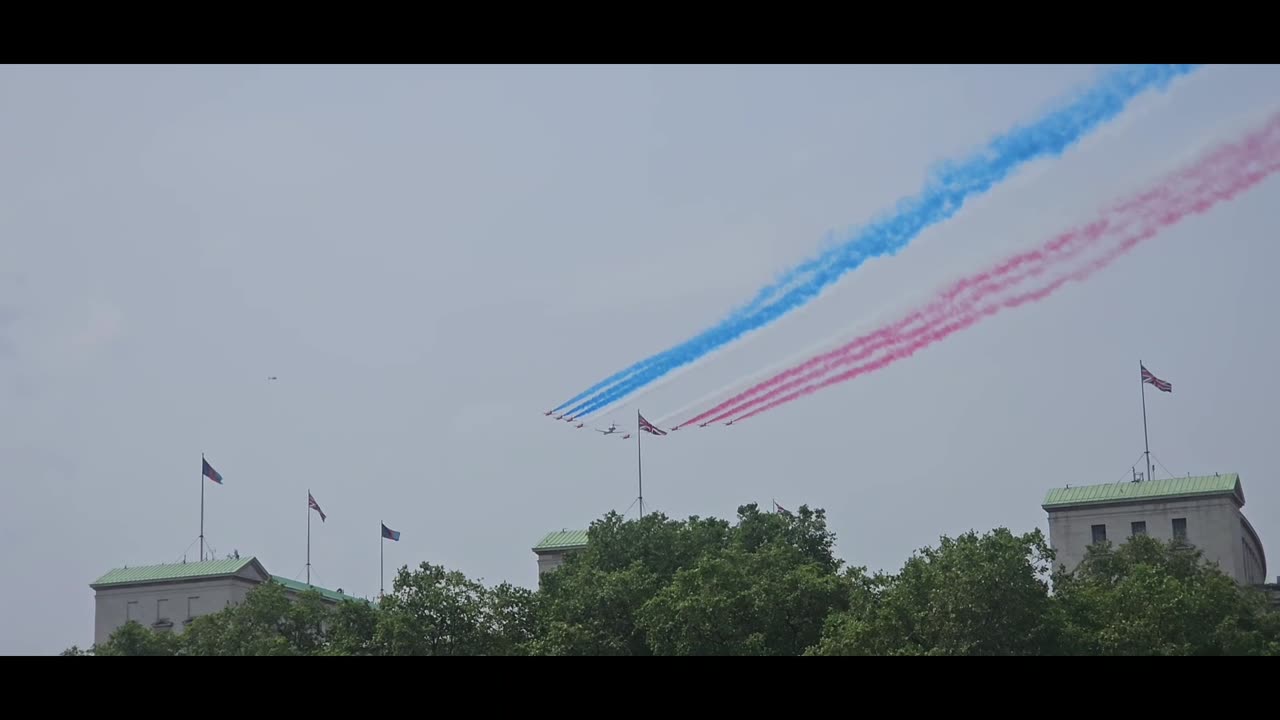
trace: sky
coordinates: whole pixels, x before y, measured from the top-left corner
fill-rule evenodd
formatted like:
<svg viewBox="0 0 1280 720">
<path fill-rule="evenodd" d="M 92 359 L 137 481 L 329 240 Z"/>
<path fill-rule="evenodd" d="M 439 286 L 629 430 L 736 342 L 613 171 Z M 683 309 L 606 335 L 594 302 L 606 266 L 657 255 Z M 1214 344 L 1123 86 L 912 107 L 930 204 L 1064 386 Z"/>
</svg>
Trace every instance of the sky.
<svg viewBox="0 0 1280 720">
<path fill-rule="evenodd" d="M 542 414 L 593 383 L 716 322 L 774 276 L 917 191 L 936 162 L 964 155 L 1098 77 L 1093 66 L 8 67 L 0 71 L 0 572 L 13 586 L 0 617 L 0 653 L 49 654 L 93 643 L 93 580 L 111 568 L 197 559 L 202 452 L 225 478 L 222 486 L 204 482 L 205 534 L 217 555 L 255 555 L 275 575 L 304 577 L 308 490 L 329 516 L 311 521 L 312 582 L 362 596 L 379 591 L 379 521 L 403 534 L 385 547 L 386 573 L 427 560 L 484 580 L 536 587 L 535 543 L 545 534 L 629 509 L 637 493 L 636 443 L 571 428 Z M 645 507 L 672 516 L 732 516 L 742 504 L 824 507 L 846 563 L 893 571 L 916 549 L 971 529 L 1048 530 L 1041 502 L 1050 487 L 1126 480 L 1144 451 L 1138 360 L 1175 388 L 1145 397 L 1156 476 L 1240 472 L 1248 516 L 1280 569 L 1280 496 L 1269 459 L 1278 392 L 1275 280 L 1280 182 L 1271 178 L 1242 197 L 1162 233 L 1087 282 L 988 320 L 904 361 L 731 427 L 694 428 L 642 441 Z M 1149 95 L 1060 158 L 1034 162 L 893 257 L 871 260 L 805 308 L 593 420 L 634 425 L 636 408 L 653 420 L 813 346 L 909 307 L 948 280 L 1060 233 L 1276 109 L 1280 67 L 1210 66 Z"/>
</svg>

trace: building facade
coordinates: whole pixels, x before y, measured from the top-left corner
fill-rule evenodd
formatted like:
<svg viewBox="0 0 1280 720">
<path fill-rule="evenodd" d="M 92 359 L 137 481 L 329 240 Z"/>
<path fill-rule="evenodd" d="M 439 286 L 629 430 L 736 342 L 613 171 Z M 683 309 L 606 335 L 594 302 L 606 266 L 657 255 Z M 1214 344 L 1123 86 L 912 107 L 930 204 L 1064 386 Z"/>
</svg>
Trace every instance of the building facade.
<svg viewBox="0 0 1280 720">
<path fill-rule="evenodd" d="M 1241 585 L 1263 585 L 1267 579 L 1266 557 L 1261 542 L 1242 510 L 1245 500 L 1239 475 L 1232 474 L 1056 488 L 1049 491 L 1042 506 L 1048 514 L 1050 545 L 1055 549 L 1058 563 L 1073 570 L 1084 557 L 1088 546 L 1104 541 L 1117 545 L 1138 534 L 1145 534 L 1162 541 L 1178 538 L 1199 549 L 1208 562 L 1214 563 Z"/>
<path fill-rule="evenodd" d="M 586 548 L 588 535 L 587 531 L 574 531 L 563 530 L 550 533 L 531 549 L 537 557 L 539 577 L 563 564 L 565 558 L 568 553 L 581 550 Z"/>
<path fill-rule="evenodd" d="M 318 591 L 324 600 L 332 604 L 355 597 L 270 574 L 255 557 L 240 558 L 113 569 L 89 585 L 95 592 L 95 644 L 105 643 L 114 631 L 131 619 L 152 630 L 180 633 L 197 617 L 215 612 L 243 601 L 249 591 L 264 582 L 275 582 L 285 587 L 287 595 L 292 598 L 309 589 Z"/>
</svg>

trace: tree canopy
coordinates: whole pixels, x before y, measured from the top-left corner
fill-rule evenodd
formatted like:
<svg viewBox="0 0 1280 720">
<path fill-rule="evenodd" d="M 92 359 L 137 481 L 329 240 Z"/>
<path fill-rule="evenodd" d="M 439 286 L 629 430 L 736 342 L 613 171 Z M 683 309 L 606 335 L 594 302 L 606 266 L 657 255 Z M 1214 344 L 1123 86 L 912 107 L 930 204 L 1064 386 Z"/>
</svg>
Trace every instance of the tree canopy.
<svg viewBox="0 0 1280 720">
<path fill-rule="evenodd" d="M 291 599 L 281 585 L 267 582 L 251 591 L 243 603 L 197 619 L 182 633 L 154 632 L 131 621 L 90 652 L 71 647 L 63 655 L 1110 655 L 1280 655 L 1280 615 L 1255 588 L 1242 588 L 1191 546 L 1139 536 L 1114 547 L 1106 543 L 1091 548 L 1077 569 L 1054 568 L 1054 553 L 1039 530 L 1019 535 L 1001 527 L 983 534 L 972 531 L 918 550 L 894 574 L 843 566 L 822 510 L 802 507 L 796 512 L 765 512 L 752 503 L 739 508 L 735 521 L 695 517 L 675 521 L 657 512 L 632 521 L 612 512 L 591 525 L 586 549 L 571 554 L 533 590 L 502 583 L 493 587 L 428 562 L 398 570 L 391 590 L 377 605 L 351 599 L 333 606 L 312 590 Z"/>
</svg>

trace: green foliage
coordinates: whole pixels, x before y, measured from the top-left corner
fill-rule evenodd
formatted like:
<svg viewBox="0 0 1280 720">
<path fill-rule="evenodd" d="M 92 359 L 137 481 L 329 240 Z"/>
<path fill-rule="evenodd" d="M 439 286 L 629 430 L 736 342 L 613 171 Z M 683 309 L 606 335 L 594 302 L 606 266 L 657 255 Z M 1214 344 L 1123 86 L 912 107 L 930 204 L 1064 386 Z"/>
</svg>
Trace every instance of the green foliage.
<svg viewBox="0 0 1280 720">
<path fill-rule="evenodd" d="M 834 556 L 835 534 L 827 529 L 825 511 L 801 506 L 796 513 L 785 512 L 773 513 L 761 512 L 754 503 L 738 508 L 739 525 L 734 529 L 734 540 L 736 545 L 752 553 L 768 547 L 780 545 L 795 548 L 801 561 L 817 564 L 824 573 L 836 573 L 844 563 Z"/>
<path fill-rule="evenodd" d="M 729 524 L 721 520 L 692 517 L 684 522 L 672 520 L 657 512 L 631 522 L 616 513 L 610 513 L 589 528 L 587 549 L 570 556 L 565 564 L 542 578 L 538 601 L 538 631 L 529 651 L 544 655 L 650 655 L 650 651 L 643 632 L 636 624 L 636 614 L 680 569 L 694 563 L 707 549 L 728 547 Z"/>
<path fill-rule="evenodd" d="M 674 521 L 657 512 L 634 522 L 612 513 L 588 529 L 588 547 L 543 579 L 538 598 L 539 631 L 530 648 L 536 654 L 571 655 L 739 654 L 797 654 L 816 641 L 828 612 L 843 607 L 847 595 L 836 572 L 841 563 L 833 556 L 834 535 L 827 530 L 824 512 L 803 507 L 795 514 L 763 513 L 752 503 L 739 508 L 736 526 L 715 518 Z"/>
<path fill-rule="evenodd" d="M 536 618 L 535 593 L 529 589 L 502 583 L 488 592 L 487 610 L 490 626 L 490 655 L 522 655 L 527 654 L 536 632 Z"/>
<path fill-rule="evenodd" d="M 1039 577 L 1047 571 L 1053 555 L 1039 530 L 1018 537 L 1003 528 L 981 536 L 971 531 L 955 539 L 943 537 L 937 548 L 926 548 L 911 557 L 896 576 L 850 576 L 854 587 L 849 612 L 834 614 L 814 655 L 1028 655 L 1052 652 L 1057 635 L 1049 617 L 1050 600 L 1047 583 Z"/>
<path fill-rule="evenodd" d="M 93 648 L 92 654 L 96 656 L 171 656 L 176 653 L 177 643 L 173 635 L 166 632 L 158 633 L 142 626 L 135 621 L 130 620 L 114 632 L 106 642 Z"/>
<path fill-rule="evenodd" d="M 1205 562 L 1200 551 L 1175 540 L 1164 544 L 1147 536 L 1137 536 L 1114 548 L 1108 543 L 1090 548 L 1080 566 L 1072 573 L 1059 571 L 1054 578 L 1059 620 L 1063 629 L 1063 651 L 1070 654 L 1107 655 L 1280 655 L 1280 614 L 1269 610 L 1264 596 L 1255 590 L 1240 587 L 1215 566 Z"/>
<path fill-rule="evenodd" d="M 753 552 L 737 545 L 707 553 L 694 566 L 678 571 L 672 581 L 639 609 L 638 621 L 654 655 L 798 655 L 818 640 L 827 614 L 847 606 L 848 592 L 840 577 L 805 556 L 801 550 L 785 544 L 764 541 Z"/>
<path fill-rule="evenodd" d="M 505 584 L 491 590 L 457 572 L 423 562 L 416 572 L 404 568 L 398 573 L 392 593 L 383 598 L 372 642 L 379 653 L 392 655 L 497 655 L 522 653 L 532 633 L 531 593 Z"/>
<path fill-rule="evenodd" d="M 327 628 L 327 644 L 321 654 L 345 656 L 364 656 L 380 654 L 374 640 L 379 619 L 379 611 L 374 605 L 362 602 L 349 601 L 340 603 L 330 616 Z"/>
<path fill-rule="evenodd" d="M 242 603 L 194 620 L 181 636 L 182 655 L 225 655 L 244 656 L 311 655 L 318 653 L 324 644 L 323 622 L 327 619 L 327 609 L 319 593 L 313 590 L 302 593 L 294 603 L 290 601 L 283 586 L 276 583 L 263 583 L 248 593 Z"/>
<path fill-rule="evenodd" d="M 541 579 L 537 592 L 505 583 L 491 587 L 430 563 L 398 570 L 391 592 L 376 605 L 350 600 L 333 606 L 312 590 L 290 599 L 283 586 L 268 582 L 250 591 L 242 603 L 194 620 L 183 633 L 155 632 L 130 621 L 89 651 L 72 646 L 61 655 L 933 655 L 1280 655 L 1280 616 L 1255 589 L 1240 587 L 1191 547 L 1137 536 L 1116 548 L 1106 544 L 1091 549 L 1078 569 L 1050 573 L 1054 555 L 1039 530 L 1018 536 L 1002 528 L 980 535 L 972 531 L 915 552 L 897 573 L 868 573 L 864 567 L 842 568 L 823 511 L 802 507 L 795 513 L 763 513 L 753 504 L 739 507 L 736 522 L 694 516 L 680 522 L 655 513 L 630 522 L 613 512 L 591 525 L 588 546 Z"/>
</svg>

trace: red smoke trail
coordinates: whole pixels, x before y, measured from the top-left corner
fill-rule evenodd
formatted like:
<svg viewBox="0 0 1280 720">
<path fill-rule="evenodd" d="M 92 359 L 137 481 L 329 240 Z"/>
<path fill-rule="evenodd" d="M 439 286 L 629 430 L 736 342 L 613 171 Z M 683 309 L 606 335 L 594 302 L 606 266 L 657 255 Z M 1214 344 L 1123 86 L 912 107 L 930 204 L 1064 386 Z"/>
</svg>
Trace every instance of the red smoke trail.
<svg viewBox="0 0 1280 720">
<path fill-rule="evenodd" d="M 764 395 L 723 412 L 731 400 L 698 417 L 721 411 L 714 421 L 764 403 L 769 403 L 737 418 L 742 420 L 826 387 L 880 369 L 1008 307 L 1015 307 L 1047 297 L 1069 280 L 1083 280 L 1141 242 L 1191 214 L 1202 213 L 1252 187 L 1280 167 L 1280 114 L 1271 117 L 1266 125 L 1233 144 L 1221 146 L 1191 166 L 1162 181 L 1158 186 L 1112 209 L 1099 221 L 1053 239 L 1039 250 L 1020 254 L 988 271 L 959 282 L 922 311 L 911 313 L 907 318 L 790 369 L 738 396 L 744 398 L 773 388 Z M 1050 282 L 1047 286 L 973 309 L 976 302 L 1050 269 L 1058 269 L 1067 258 L 1055 256 L 1054 250 L 1082 239 L 1085 247 L 1107 238 L 1117 238 L 1118 244 L 1101 258 Z M 1033 268 L 1012 280 L 986 283 L 975 290 L 976 298 L 946 306 L 946 299 L 957 297 L 956 289 L 973 287 L 975 282 L 1007 274 L 1010 265 L 1040 263 L 1039 272 Z M 875 351 L 900 346 L 881 358 L 779 398 L 783 392 L 838 367 L 863 360 Z M 898 329 L 924 316 L 925 326 L 903 336 Z M 778 388 L 780 382 L 802 373 L 804 378 Z"/>
<path fill-rule="evenodd" d="M 788 370 L 738 396 L 747 400 L 726 410 L 721 409 L 737 400 L 733 398 L 699 417 L 720 412 L 705 423 L 716 422 L 777 397 L 791 389 L 801 386 L 826 374 L 835 368 L 864 359 L 880 351 L 925 336 L 947 318 L 970 311 L 977 303 L 1045 272 L 1051 266 L 1044 261 L 1052 256 L 1061 261 L 1074 257 L 1087 245 L 1075 241 L 1096 242 L 1106 228 L 1102 226 L 1097 230 L 1058 239 L 1072 241 L 1063 255 L 1027 258 L 1032 264 L 1025 271 L 1016 273 L 1009 270 L 989 273 L 995 280 L 973 286 L 971 297 L 949 303 L 937 299 L 925 309 L 913 312 L 904 319 Z M 917 321 L 923 321 L 908 332 L 901 330 Z"/>
<path fill-rule="evenodd" d="M 1175 187 L 1202 174 L 1205 162 L 1218 162 L 1230 148 L 1221 148 L 1201 163 L 1175 173 L 1162 184 L 1111 208 L 1105 217 L 1082 228 L 1073 229 L 1051 240 L 1041 248 L 1016 254 L 990 269 L 958 281 L 942 292 L 927 306 L 910 314 L 888 326 L 803 362 L 752 387 L 685 421 L 680 426 L 703 422 L 716 422 L 820 376 L 837 366 L 861 359 L 878 350 L 924 334 L 945 315 L 965 310 L 992 295 L 1045 272 L 1047 263 L 1065 261 L 1132 219 L 1125 216 L 1149 208 L 1152 204 L 1170 197 Z M 924 324 L 905 334 L 903 329 L 922 319 Z M 966 292 L 973 293 L 970 299 L 957 301 Z M 744 402 L 768 390 L 768 396 Z"/>
<path fill-rule="evenodd" d="M 1162 184 L 1112 208 L 1103 218 L 1081 229 L 1072 230 L 1053 239 L 1039 249 L 1018 254 L 994 268 L 961 281 L 922 311 L 911 313 L 910 318 L 925 316 L 925 323 L 908 333 L 893 333 L 886 337 L 883 329 L 798 366 L 811 369 L 800 377 L 768 389 L 765 393 L 722 412 L 709 422 L 716 422 L 777 398 L 788 391 L 825 375 L 832 370 L 866 359 L 878 351 L 914 341 L 933 332 L 936 328 L 954 317 L 963 316 L 979 303 L 1050 270 L 1059 269 L 1082 251 L 1110 237 L 1123 236 L 1132 225 L 1164 207 L 1191 194 L 1206 192 L 1217 178 L 1214 172 L 1223 164 L 1233 170 L 1240 162 L 1231 146 L 1220 149 L 1192 167 L 1175 174 Z M 974 296 L 962 302 L 955 302 L 955 287 L 974 287 Z M 768 386 L 794 372 L 794 368 L 759 386 Z M 1029 265 L 1021 274 L 1013 274 L 1011 270 L 1021 264 Z M 999 282 L 974 283 L 999 277 Z M 1183 187 L 1193 182 L 1194 187 Z M 892 327 L 900 327 L 901 321 Z"/>
<path fill-rule="evenodd" d="M 725 415 L 710 417 L 732 407 L 726 415 L 737 409 L 739 403 L 764 391 L 773 389 L 780 383 L 817 368 L 822 372 L 826 364 L 847 356 L 853 351 L 871 352 L 884 346 L 920 335 L 929 329 L 929 322 L 905 333 L 904 329 L 921 320 L 928 320 L 938 313 L 955 306 L 968 307 L 992 292 L 1004 289 L 1032 275 L 1040 274 L 1044 269 L 1032 263 L 1040 263 L 1051 254 L 1065 252 L 1074 255 L 1081 249 L 1078 241 L 1098 235 L 1105 226 L 1086 228 L 1085 232 L 1073 231 L 1055 239 L 1048 247 L 1014 256 L 994 268 L 961 280 L 940 294 L 925 308 L 914 311 L 890 325 L 863 336 L 845 345 L 814 357 L 750 388 L 681 424 L 688 425 L 712 418 L 707 422 L 715 422 Z M 973 298 L 957 300 L 970 290 L 974 291 Z M 802 382 L 812 378 L 806 373 L 797 382 Z M 1031 265 L 1023 271 L 1023 265 Z"/>
</svg>

